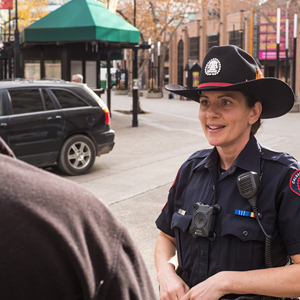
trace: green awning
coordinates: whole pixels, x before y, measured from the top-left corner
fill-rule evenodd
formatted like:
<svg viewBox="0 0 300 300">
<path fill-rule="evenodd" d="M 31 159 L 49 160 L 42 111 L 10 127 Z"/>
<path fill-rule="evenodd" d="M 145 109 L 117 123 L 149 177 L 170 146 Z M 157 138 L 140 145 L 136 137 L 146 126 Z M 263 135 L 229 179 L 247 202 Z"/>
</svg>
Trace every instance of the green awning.
<svg viewBox="0 0 300 300">
<path fill-rule="evenodd" d="M 139 43 L 140 39 L 140 31 L 130 24 L 105 8 L 98 2 L 94 0 L 71 0 L 56 10 L 50 13 L 41 19 L 24 29 L 21 36 L 21 43 L 30 42 L 68 42 L 91 41 L 120 42 L 123 43 Z"/>
</svg>

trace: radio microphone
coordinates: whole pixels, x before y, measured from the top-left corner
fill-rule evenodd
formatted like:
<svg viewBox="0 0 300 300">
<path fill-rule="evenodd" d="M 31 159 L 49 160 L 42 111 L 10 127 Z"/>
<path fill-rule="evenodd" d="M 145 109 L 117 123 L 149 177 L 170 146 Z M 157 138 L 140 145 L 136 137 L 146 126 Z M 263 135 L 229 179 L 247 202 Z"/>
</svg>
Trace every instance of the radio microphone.
<svg viewBox="0 0 300 300">
<path fill-rule="evenodd" d="M 251 172 L 244 173 L 239 176 L 238 175 L 237 182 L 240 194 L 245 198 L 246 198 L 252 207 L 255 206 L 256 208 L 257 196 L 258 192 L 259 194 L 260 188 L 260 181 L 257 173 L 255 172 L 249 171 Z"/>
</svg>

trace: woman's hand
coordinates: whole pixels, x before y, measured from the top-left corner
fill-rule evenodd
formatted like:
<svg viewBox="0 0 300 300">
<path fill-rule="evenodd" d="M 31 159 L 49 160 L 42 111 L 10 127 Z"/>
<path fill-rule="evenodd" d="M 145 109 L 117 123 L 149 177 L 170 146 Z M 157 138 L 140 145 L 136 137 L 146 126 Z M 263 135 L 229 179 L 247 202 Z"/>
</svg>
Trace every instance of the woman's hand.
<svg viewBox="0 0 300 300">
<path fill-rule="evenodd" d="M 176 253 L 175 238 L 167 235 L 162 232 L 160 232 L 157 239 L 155 250 L 155 262 L 157 270 L 157 279 L 159 283 L 160 287 L 160 300 L 178 300 L 184 296 L 189 290 L 189 288 L 181 278 L 176 274 L 175 270 L 177 263 Z"/>
<path fill-rule="evenodd" d="M 181 278 L 175 273 L 174 268 L 173 270 L 169 269 L 171 270 L 167 272 L 162 272 L 158 275 L 158 279 L 160 287 L 160 300 L 178 300 L 182 298 L 189 290 L 189 288 Z"/>
<path fill-rule="evenodd" d="M 222 282 L 227 278 L 222 278 L 222 273 L 218 273 L 195 286 L 182 297 L 181 300 L 217 300 L 221 298 L 225 293 L 222 290 Z"/>
</svg>

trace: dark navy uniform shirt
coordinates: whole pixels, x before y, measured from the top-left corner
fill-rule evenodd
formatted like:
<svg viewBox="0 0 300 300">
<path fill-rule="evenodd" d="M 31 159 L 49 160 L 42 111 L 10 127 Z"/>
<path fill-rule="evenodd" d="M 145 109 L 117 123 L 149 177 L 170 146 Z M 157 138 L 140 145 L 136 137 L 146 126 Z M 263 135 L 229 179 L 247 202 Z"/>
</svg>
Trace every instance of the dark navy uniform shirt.
<svg viewBox="0 0 300 300">
<path fill-rule="evenodd" d="M 252 212 L 251 206 L 247 200 L 241 196 L 237 184 L 237 177 L 244 172 L 253 171 L 259 174 L 261 178 L 261 190 L 257 202 L 257 208 L 261 216 L 261 224 L 268 235 L 272 235 L 272 266 L 282 266 L 286 264 L 290 255 L 300 254 L 300 164 L 290 155 L 273 151 L 259 145 L 252 134 L 249 142 L 229 169 L 219 176 L 218 172 L 219 156 L 216 148 L 196 152 L 183 164 L 169 193 L 168 201 L 156 222 L 158 228 L 168 235 L 176 238 L 176 242 L 179 265 L 183 270 L 182 279 L 191 287 L 220 271 L 229 270 L 241 271 L 265 268 L 265 236 L 255 218 L 238 215 L 236 211 Z M 214 230 L 216 238 L 213 242 L 204 237 L 193 238 L 189 232 L 193 211 L 193 205 L 197 202 L 210 205 L 217 204 L 222 208 L 215 218 Z"/>
</svg>

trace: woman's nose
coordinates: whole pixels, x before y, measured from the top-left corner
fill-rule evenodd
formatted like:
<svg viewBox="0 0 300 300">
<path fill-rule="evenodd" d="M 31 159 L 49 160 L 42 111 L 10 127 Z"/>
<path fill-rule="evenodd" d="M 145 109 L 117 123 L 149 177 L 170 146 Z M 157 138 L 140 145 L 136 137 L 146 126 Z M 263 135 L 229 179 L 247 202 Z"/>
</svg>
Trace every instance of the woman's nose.
<svg viewBox="0 0 300 300">
<path fill-rule="evenodd" d="M 219 116 L 219 107 L 218 109 L 217 105 L 215 105 L 211 104 L 208 108 L 206 112 L 206 116 L 209 117 L 215 117 Z"/>
</svg>

